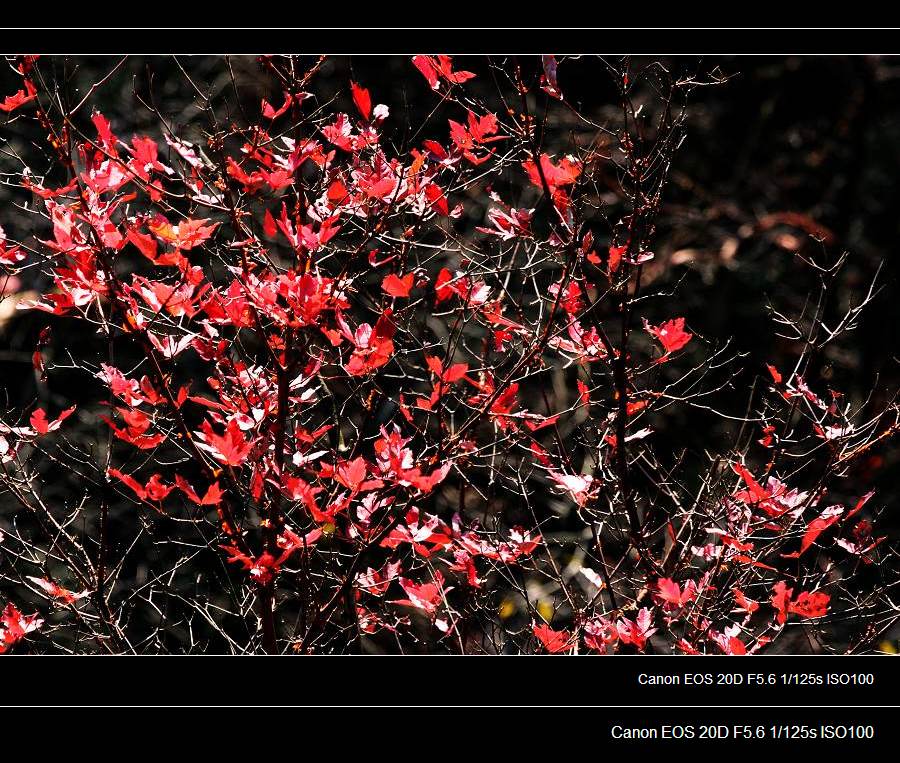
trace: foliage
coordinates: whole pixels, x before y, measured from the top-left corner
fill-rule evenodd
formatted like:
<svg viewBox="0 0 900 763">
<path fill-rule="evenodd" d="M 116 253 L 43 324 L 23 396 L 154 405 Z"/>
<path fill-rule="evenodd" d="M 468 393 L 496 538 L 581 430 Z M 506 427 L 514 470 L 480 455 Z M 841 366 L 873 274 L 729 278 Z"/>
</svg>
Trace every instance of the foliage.
<svg viewBox="0 0 900 763">
<path fill-rule="evenodd" d="M 846 484 L 850 468 L 898 431 L 897 406 L 890 400 L 867 417 L 836 389 L 812 388 L 805 371 L 823 351 L 853 331 L 878 285 L 865 286 L 834 323 L 824 312 L 847 255 L 803 256 L 812 299 L 797 315 L 773 306 L 774 330 L 798 348 L 794 367 L 753 367 L 727 338 L 703 335 L 680 313 L 678 289 L 648 279 L 659 217 L 695 90 L 717 80 L 695 72 L 675 75 L 662 63 L 601 62 L 618 104 L 617 117 L 601 123 L 566 97 L 565 59 L 460 62 L 423 54 L 405 63 L 432 112 L 420 125 L 405 121 L 398 103 L 379 103 L 378 82 L 318 83 L 326 59 L 263 57 L 257 63 L 280 94 L 228 112 L 184 67 L 203 141 L 163 114 L 151 94 L 140 98 L 155 124 L 152 134 L 128 134 L 69 85 L 64 61 L 24 56 L 12 61 L 21 87 L 2 102 L 7 132 L 35 136 L 33 145 L 5 155 L 36 234 L 0 238 L 6 297 L 41 321 L 31 360 L 40 389 L 57 373 L 72 381 L 67 399 L 11 406 L 0 423 L 2 574 L 12 594 L 27 589 L 42 599 L 40 618 L 7 604 L 0 637 L 3 650 L 27 637 L 40 651 L 319 652 L 377 651 L 754 653 L 770 647 L 796 626 L 818 650 L 838 648 L 829 628 L 852 616 L 864 621 L 846 649 L 867 650 L 895 621 L 896 554 L 873 526 L 879 501 L 865 484 Z M 676 444 L 666 422 L 679 415 L 692 428 L 711 414 L 725 430 L 697 450 Z M 727 401 L 748 377 L 754 380 L 738 412 Z"/>
</svg>

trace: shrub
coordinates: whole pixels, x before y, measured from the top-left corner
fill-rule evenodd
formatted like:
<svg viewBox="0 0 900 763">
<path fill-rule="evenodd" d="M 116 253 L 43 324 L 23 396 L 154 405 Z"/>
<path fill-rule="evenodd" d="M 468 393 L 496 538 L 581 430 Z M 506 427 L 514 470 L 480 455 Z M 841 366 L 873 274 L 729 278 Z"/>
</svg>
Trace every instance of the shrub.
<svg viewBox="0 0 900 763">
<path fill-rule="evenodd" d="M 554 56 L 501 62 L 420 55 L 405 63 L 410 86 L 429 112 L 417 123 L 401 103 L 380 104 L 378 83 L 320 81 L 325 59 L 265 57 L 257 65 L 278 95 L 250 105 L 235 79 L 233 102 L 178 63 L 172 68 L 195 101 L 174 120 L 159 107 L 152 77 L 137 95 L 153 127 L 132 135 L 94 106 L 95 89 L 75 93 L 63 59 L 20 57 L 12 61 L 20 87 L 0 105 L 7 114 L 6 182 L 17 193 L 0 249 L 8 299 L 28 314 L 35 396 L 10 403 L 0 425 L 3 610 L 2 649 L 27 637 L 36 651 L 171 652 L 671 652 L 744 654 L 770 648 L 793 629 L 815 650 L 868 650 L 896 619 L 894 554 L 872 525 L 880 503 L 866 486 L 846 479 L 853 464 L 897 432 L 897 408 L 891 401 L 867 419 L 835 389 L 812 389 L 805 372 L 825 348 L 851 333 L 876 288 L 864 289 L 836 324 L 823 317 L 845 255 L 803 258 L 815 290 L 801 314 L 773 306 L 774 330 L 796 348 L 792 367 L 754 367 L 726 338 L 702 335 L 680 308 L 678 283 L 645 276 L 654 262 L 655 227 L 695 89 L 715 78 L 674 75 L 661 63 L 597 63 L 619 115 L 602 121 L 567 97 Z M 97 93 L 119 76 L 118 67 L 95 82 Z M 29 590 L 40 613 L 22 615 Z M 866 627 L 849 632 L 841 623 L 852 616 Z M 216 61 L 227 83 L 232 60 Z"/>
</svg>

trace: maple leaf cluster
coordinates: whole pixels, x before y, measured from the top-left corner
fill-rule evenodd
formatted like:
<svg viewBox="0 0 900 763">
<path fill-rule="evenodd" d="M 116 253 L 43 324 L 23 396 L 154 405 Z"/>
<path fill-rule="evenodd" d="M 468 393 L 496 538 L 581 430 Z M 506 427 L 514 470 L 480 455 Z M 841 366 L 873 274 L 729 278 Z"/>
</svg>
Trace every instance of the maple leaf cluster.
<svg viewBox="0 0 900 763">
<path fill-rule="evenodd" d="M 20 171 L 20 191 L 36 209 L 36 237 L 22 241 L 0 230 L 0 263 L 10 277 L 43 279 L 16 307 L 44 327 L 32 361 L 40 377 L 53 376 L 53 327 L 75 325 L 95 339 L 100 354 L 71 359 L 86 389 L 100 387 L 102 394 L 15 411 L 0 421 L 0 448 L 7 488 L 34 512 L 45 512 L 52 537 L 28 542 L 67 573 L 22 574 L 20 583 L 61 612 L 89 611 L 106 644 L 128 650 L 115 612 L 155 599 L 117 576 L 151 561 L 143 535 L 153 537 L 153 553 L 184 549 L 167 570 L 153 570 L 148 588 L 169 597 L 171 580 L 192 579 L 172 601 L 209 622 L 213 639 L 234 649 L 242 622 L 248 651 L 340 651 L 367 642 L 421 649 L 490 651 L 754 653 L 797 625 L 825 622 L 839 600 L 811 557 L 822 553 L 872 564 L 881 548 L 862 512 L 871 493 L 845 511 L 814 481 L 790 478 L 777 461 L 776 427 L 764 430 L 759 450 L 718 457 L 702 490 L 672 476 L 680 459 L 652 450 L 671 404 L 705 400 L 702 356 L 710 344 L 676 302 L 649 320 L 639 288 L 649 249 L 651 199 L 615 219 L 602 219 L 596 189 L 611 161 L 594 143 L 544 135 L 530 111 L 538 94 L 554 108 L 565 103 L 555 56 L 538 59 L 530 81 L 511 68 L 512 94 L 504 111 L 483 96 L 481 68 L 441 55 L 418 55 L 403 63 L 435 113 L 419 130 L 405 130 L 398 104 L 379 103 L 379 87 L 354 74 L 335 92 L 316 84 L 321 62 L 262 57 L 275 91 L 242 121 L 209 125 L 205 143 L 190 141 L 165 122 L 152 134 L 128 135 L 122 117 L 84 109 L 55 124 L 45 107 L 54 95 L 34 72 L 41 59 L 18 61 L 21 88 L 0 100 L 0 110 L 35 122 L 60 170 L 51 180 Z M 77 510 L 101 507 L 102 520 L 78 523 L 31 495 L 32 462 L 68 462 L 85 492 Z M 796 375 L 786 382 L 772 366 L 774 400 L 784 407 L 806 406 L 815 418 L 817 444 L 835 449 L 853 430 Z M 12 647 L 42 625 L 9 603 L 0 621 L 0 652 Z M 651 500 L 634 487 L 637 472 L 666 490 Z M 112 525 L 134 529 L 128 542 L 109 542 Z M 630 170 L 635 178 L 668 161 L 648 161 Z M 195 559 L 216 572 L 191 576 Z M 787 579 L 786 559 L 806 570 Z M 620 150 L 633 160 L 633 142 L 625 136 Z"/>
</svg>

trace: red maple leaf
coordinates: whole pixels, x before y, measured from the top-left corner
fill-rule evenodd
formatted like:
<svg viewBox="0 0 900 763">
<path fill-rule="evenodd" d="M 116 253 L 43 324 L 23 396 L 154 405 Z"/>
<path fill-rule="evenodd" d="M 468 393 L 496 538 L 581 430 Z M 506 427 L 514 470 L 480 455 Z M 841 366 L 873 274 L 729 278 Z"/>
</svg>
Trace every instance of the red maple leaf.
<svg viewBox="0 0 900 763">
<path fill-rule="evenodd" d="M 409 297 L 410 292 L 414 285 L 415 277 L 415 273 L 411 272 L 402 277 L 395 274 L 391 274 L 384 278 L 382 284 L 382 289 L 388 294 L 394 297 L 401 298 Z"/>
<path fill-rule="evenodd" d="M 691 339 L 693 335 L 691 333 L 684 331 L 685 318 L 680 317 L 665 322 L 657 327 L 652 326 L 644 319 L 645 330 L 660 342 L 665 350 L 665 355 L 657 361 L 660 362 L 670 354 L 684 347 Z"/>
<path fill-rule="evenodd" d="M 685 606 L 696 598 L 697 591 L 695 581 L 688 581 L 683 591 L 677 582 L 669 578 L 660 578 L 657 582 L 658 591 L 657 596 L 661 601 L 677 609 L 681 608 Z"/>
<path fill-rule="evenodd" d="M 45 578 L 40 578 L 28 576 L 26 577 L 44 591 L 49 597 L 59 600 L 64 604 L 69 605 L 89 595 L 89 591 L 85 590 L 78 593 L 75 593 L 64 588 L 52 581 Z"/>
<path fill-rule="evenodd" d="M 550 191 L 554 192 L 562 187 L 574 184 L 581 172 L 581 163 L 565 157 L 555 164 L 550 156 L 546 154 L 540 154 L 540 171 L 534 161 L 530 159 L 522 163 L 531 183 L 537 187 L 543 189 L 544 185 L 541 179 L 542 174 Z"/>
<path fill-rule="evenodd" d="M 163 482 L 161 474 L 155 474 L 151 476 L 146 485 L 142 485 L 130 475 L 125 474 L 114 468 L 109 468 L 107 474 L 111 476 L 115 477 L 128 486 L 137 496 L 141 500 L 147 500 L 160 502 L 166 498 L 174 489 L 176 485 L 167 485 Z"/>
<path fill-rule="evenodd" d="M 195 504 L 203 506 L 206 505 L 216 505 L 220 503 L 224 495 L 217 480 L 211 483 L 203 497 L 201 498 L 191 485 L 180 475 L 176 475 L 175 480 L 176 486 Z"/>
<path fill-rule="evenodd" d="M 371 114 L 371 98 L 368 90 L 351 81 L 351 86 L 353 101 L 364 120 L 368 121 Z"/>
<path fill-rule="evenodd" d="M 453 84 L 459 84 L 475 77 L 474 73 L 466 71 L 452 71 L 452 57 L 444 55 L 435 56 L 417 55 L 412 58 L 413 63 L 426 79 L 433 90 L 438 90 L 441 78 Z"/>
<path fill-rule="evenodd" d="M 609 274 L 614 274 L 618 269 L 621 263 L 622 259 L 628 248 L 627 246 L 609 246 L 608 267 Z"/>
<path fill-rule="evenodd" d="M 244 463 L 252 448 L 253 442 L 245 437 L 235 417 L 228 422 L 224 435 L 217 435 L 208 421 L 204 421 L 201 426 L 201 432 L 195 433 L 198 439 L 198 446 L 211 454 L 219 462 L 229 466 L 240 466 Z"/>
<path fill-rule="evenodd" d="M 735 603 L 738 608 L 734 611 L 741 612 L 745 612 L 749 615 L 756 611 L 759 607 L 759 603 L 746 597 L 743 591 L 734 587 L 733 592 Z"/>
<path fill-rule="evenodd" d="M 335 479 L 343 485 L 347 487 L 354 492 L 358 491 L 368 475 L 368 467 L 365 458 L 361 457 L 357 457 L 356 459 L 339 463 L 335 471 Z"/>
<path fill-rule="evenodd" d="M 151 231 L 160 238 L 167 243 L 173 244 L 179 249 L 187 250 L 201 245 L 209 238 L 220 224 L 215 222 L 208 226 L 209 219 L 186 219 L 174 226 L 160 213 L 147 223 Z"/>
<path fill-rule="evenodd" d="M 382 596 L 387 590 L 391 582 L 398 577 L 401 571 L 401 564 L 399 561 L 394 563 L 388 562 L 378 571 L 369 566 L 365 572 L 357 573 L 354 581 L 356 588 L 374 596 Z"/>
<path fill-rule="evenodd" d="M 827 607 L 831 596 L 822 592 L 802 592 L 792 601 L 793 588 L 788 588 L 784 581 L 779 581 L 773 588 L 771 602 L 776 611 L 776 620 L 779 625 L 783 625 L 786 621 L 789 614 L 793 613 L 804 618 L 815 618 L 824 616 L 827 612 Z"/>
<path fill-rule="evenodd" d="M 565 630 L 555 630 L 544 624 L 533 626 L 533 633 L 539 640 L 546 650 L 552 654 L 567 651 L 571 646 L 573 641 L 573 637 L 571 633 Z"/>
<path fill-rule="evenodd" d="M 843 507 L 839 506 L 833 506 L 824 510 L 820 516 L 810 522 L 807 527 L 801 542 L 801 546 L 798 555 L 802 555 L 807 549 L 811 547 L 818 537 L 827 529 L 838 522 L 843 512 Z"/>
<path fill-rule="evenodd" d="M 424 190 L 425 195 L 429 203 L 436 212 L 444 217 L 449 216 L 450 213 L 448 200 L 441 188 L 434 183 L 429 183 Z"/>
<path fill-rule="evenodd" d="M 641 651 L 646 647 L 646 643 L 650 636 L 656 632 L 656 629 L 651 627 L 653 619 L 652 613 L 648 608 L 644 607 L 638 613 L 637 618 L 633 621 L 626 618 L 622 618 L 617 621 L 616 625 L 619 638 L 623 643 L 634 645 L 637 649 Z"/>
<path fill-rule="evenodd" d="M 0 104 L 0 111 L 8 113 L 34 100 L 37 96 L 36 89 L 29 79 L 24 79 L 25 88 L 19 90 L 14 94 L 5 98 Z"/>
<path fill-rule="evenodd" d="M 23 638 L 27 633 L 37 630 L 43 624 L 43 620 L 36 614 L 25 616 L 20 612 L 12 602 L 8 602 L 6 606 L 0 614 L 0 654 L 5 652 Z"/>
<path fill-rule="evenodd" d="M 561 100 L 563 99 L 557 80 L 557 69 L 558 65 L 555 56 L 551 55 L 542 55 L 543 72 L 541 79 L 541 89 L 552 97 Z"/>
<path fill-rule="evenodd" d="M 52 421 L 49 421 L 46 413 L 43 409 L 39 408 L 34 411 L 30 418 L 30 423 L 36 434 L 41 435 L 58 430 L 63 422 L 75 411 L 75 405 L 62 412 L 58 418 Z"/>
<path fill-rule="evenodd" d="M 353 343 L 355 349 L 345 368 L 350 375 L 361 375 L 366 374 L 387 363 L 393 355 L 394 349 L 392 338 L 396 328 L 391 318 L 392 311 L 387 308 L 378 320 L 374 328 L 366 323 L 360 324 L 355 332 L 351 332 L 349 327 L 339 314 L 338 321 L 343 336 Z"/>
<path fill-rule="evenodd" d="M 27 257 L 26 253 L 22 251 L 20 246 L 14 246 L 7 248 L 6 244 L 7 240 L 5 232 L 0 226 L 0 263 L 8 265 L 14 265 L 22 261 Z"/>
<path fill-rule="evenodd" d="M 273 120 L 284 114 L 293 102 L 293 98 L 290 93 L 286 92 L 285 91 L 283 105 L 276 110 L 266 99 L 261 99 L 261 110 L 262 116 L 269 120 Z"/>
<path fill-rule="evenodd" d="M 430 370 L 443 382 L 447 384 L 451 384 L 464 378 L 468 371 L 468 364 L 464 363 L 453 364 L 445 368 L 439 358 L 432 356 L 426 356 L 426 362 Z"/>
<path fill-rule="evenodd" d="M 733 463 L 732 468 L 744 481 L 749 490 L 734 494 L 736 499 L 750 503 L 754 503 L 767 500 L 771 497 L 771 493 L 763 488 L 759 484 L 748 470 L 742 465 L 738 463 Z"/>
<path fill-rule="evenodd" d="M 408 599 L 393 600 L 389 603 L 412 607 L 420 610 L 433 619 L 446 594 L 452 589 L 443 587 L 444 579 L 440 572 L 435 572 L 432 582 L 419 584 L 409 579 L 403 577 L 399 577 L 399 584 L 407 595 Z"/>
<path fill-rule="evenodd" d="M 119 407 L 117 410 L 124 420 L 126 425 L 124 429 L 118 427 L 115 423 L 105 416 L 100 416 L 101 420 L 105 421 L 113 431 L 116 437 L 141 449 L 150 449 L 158 445 L 165 440 L 165 435 L 161 433 L 150 435 L 146 434 L 151 424 L 150 416 L 139 410 Z"/>
<path fill-rule="evenodd" d="M 821 617 L 826 615 L 830 596 L 822 592 L 802 592 L 798 596 L 791 604 L 789 608 L 790 612 L 804 618 L 814 618 Z"/>
<path fill-rule="evenodd" d="M 396 526 L 380 545 L 387 548 L 395 548 L 404 543 L 410 543 L 416 552 L 424 558 L 428 558 L 435 552 L 451 544 L 451 530 L 439 518 L 419 511 L 415 506 L 405 516 L 406 523 Z M 431 549 L 423 544 L 431 544 Z"/>
</svg>

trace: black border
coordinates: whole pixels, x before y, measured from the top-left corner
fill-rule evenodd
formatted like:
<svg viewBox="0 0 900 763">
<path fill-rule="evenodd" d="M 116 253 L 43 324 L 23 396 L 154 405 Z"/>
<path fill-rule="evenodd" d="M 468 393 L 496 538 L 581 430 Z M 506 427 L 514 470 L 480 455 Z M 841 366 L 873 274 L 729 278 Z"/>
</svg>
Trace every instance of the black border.
<svg viewBox="0 0 900 763">
<path fill-rule="evenodd" d="M 168 736 L 212 728 L 200 749 L 208 754 L 210 739 L 219 740 L 235 756 L 232 711 L 265 729 L 263 743 L 290 748 L 292 757 L 311 753 L 321 745 L 349 752 L 352 744 L 375 734 L 388 742 L 387 751 L 407 746 L 414 755 L 479 750 L 478 733 L 470 724 L 471 713 L 478 713 L 478 728 L 498 738 L 497 753 L 537 752 L 534 742 L 541 735 L 556 750 L 570 732 L 592 752 L 617 745 L 608 732 L 614 724 L 655 725 L 680 723 L 767 724 L 878 723 L 877 745 L 900 740 L 897 716 L 900 662 L 877 656 L 823 658 L 785 655 L 736 660 L 714 656 L 695 658 L 641 656 L 566 660 L 549 657 L 313 657 L 301 660 L 261 656 L 264 661 L 215 657 L 57 657 L 5 656 L 0 664 L 0 711 L 8 736 L 36 742 L 27 725 L 36 720 L 44 730 L 43 742 L 63 739 L 77 730 L 94 729 L 106 743 L 118 735 L 128 746 L 117 753 L 130 755 L 152 727 Z M 304 28 L 72 28 L 5 28 L 0 47 L 8 52 L 79 55 L 255 55 L 266 53 L 357 55 L 411 55 L 418 52 L 509 55 L 594 52 L 611 56 L 640 55 L 758 56 L 765 55 L 900 55 L 900 30 L 888 28 L 669 28 L 647 29 L 623 27 L 541 28 L 308 27 Z M 748 682 L 748 675 L 874 674 L 874 685 L 835 687 L 812 682 L 762 684 Z M 685 674 L 743 675 L 741 684 L 683 684 Z M 767 746 L 808 748 L 811 740 L 742 741 L 748 751 Z M 678 685 L 641 684 L 640 675 L 683 677 Z M 161 753 L 184 755 L 177 742 L 154 739 Z M 560 724 L 560 713 L 572 721 L 571 726 Z M 144 737 L 127 736 L 141 729 Z"/>
<path fill-rule="evenodd" d="M 694 657 L 640 655 L 588 656 L 576 660 L 562 656 L 412 656 L 261 656 L 91 656 L 21 655 L 4 657 L 0 663 L 0 684 L 16 690 L 0 692 L 0 706 L 41 706 L 48 702 L 69 707 L 105 706 L 151 706 L 221 707 L 310 704 L 333 706 L 357 705 L 375 708 L 406 705 L 516 707 L 584 705 L 613 707 L 630 706 L 783 708 L 898 705 L 896 690 L 900 685 L 900 661 L 879 655 L 845 656 L 758 655 L 741 661 L 720 654 Z M 653 680 L 674 677 L 678 682 L 664 685 Z M 828 676 L 847 676 L 848 683 L 836 683 Z M 52 686 L 73 687 L 63 693 Z"/>
<path fill-rule="evenodd" d="M 423 52 L 442 52 L 452 55 L 482 54 L 503 55 L 525 55 L 552 52 L 558 55 L 592 52 L 613 55 L 900 55 L 900 31 L 896 28 L 852 28 L 674 27 L 668 28 L 602 27 L 321 27 L 209 27 L 205 28 L 153 27 L 83 27 L 61 28 L 25 27 L 3 29 L 0 46 L 7 54 L 17 53 L 87 55 L 213 55 L 217 54 L 254 55 L 278 53 L 352 55 L 410 55 Z"/>
</svg>

